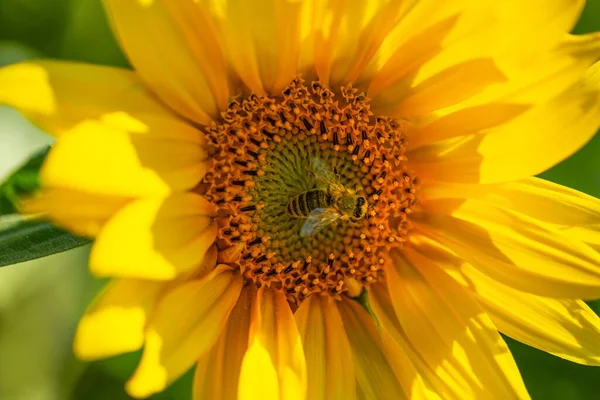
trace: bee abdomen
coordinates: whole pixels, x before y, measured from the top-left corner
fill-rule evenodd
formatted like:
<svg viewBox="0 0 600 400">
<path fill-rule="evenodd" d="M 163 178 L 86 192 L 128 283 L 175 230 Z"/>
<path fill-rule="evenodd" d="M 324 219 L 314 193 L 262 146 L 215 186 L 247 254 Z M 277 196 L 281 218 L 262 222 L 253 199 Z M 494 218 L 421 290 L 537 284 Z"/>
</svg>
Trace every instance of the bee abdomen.
<svg viewBox="0 0 600 400">
<path fill-rule="evenodd" d="M 290 200 L 287 206 L 287 212 L 290 216 L 298 218 L 305 218 L 308 214 L 304 210 L 306 206 L 306 202 L 305 198 L 306 192 L 300 194 L 296 196 Z"/>
<path fill-rule="evenodd" d="M 306 192 L 306 196 L 307 204 L 309 211 L 309 213 L 313 210 L 317 208 L 327 208 L 330 204 L 330 195 L 326 192 L 322 190 L 311 190 Z"/>
<path fill-rule="evenodd" d="M 287 212 L 290 216 L 298 218 L 305 218 L 309 216 L 312 210 L 319 208 L 327 208 L 331 203 L 331 195 L 322 190 L 317 189 L 313 189 L 300 194 L 291 199 L 287 206 Z"/>
</svg>

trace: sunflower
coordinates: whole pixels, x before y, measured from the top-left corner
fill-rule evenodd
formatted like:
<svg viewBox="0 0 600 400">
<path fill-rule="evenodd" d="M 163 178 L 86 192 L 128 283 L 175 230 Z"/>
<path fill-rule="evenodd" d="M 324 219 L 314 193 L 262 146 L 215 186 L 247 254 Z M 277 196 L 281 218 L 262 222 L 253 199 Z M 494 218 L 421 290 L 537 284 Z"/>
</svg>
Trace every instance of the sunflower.
<svg viewBox="0 0 600 400">
<path fill-rule="evenodd" d="M 142 359 L 125 388 L 132 397 L 144 398 L 160 391 L 195 365 L 195 399 L 368 399 L 437 398 L 524 399 L 529 397 L 513 358 L 499 333 L 579 364 L 600 365 L 600 320 L 581 299 L 600 298 L 600 201 L 582 193 L 533 177 L 569 156 L 589 140 L 600 125 L 600 34 L 570 35 L 584 1 L 561 0 L 503 1 L 313 1 L 105 0 L 107 13 L 134 70 L 56 61 L 34 61 L 0 69 L 0 102 L 13 106 L 58 138 L 40 172 L 44 190 L 23 204 L 23 212 L 42 212 L 57 224 L 95 239 L 89 261 L 94 275 L 113 278 L 81 319 L 73 345 L 77 356 L 90 360 L 143 349 Z"/>
</svg>

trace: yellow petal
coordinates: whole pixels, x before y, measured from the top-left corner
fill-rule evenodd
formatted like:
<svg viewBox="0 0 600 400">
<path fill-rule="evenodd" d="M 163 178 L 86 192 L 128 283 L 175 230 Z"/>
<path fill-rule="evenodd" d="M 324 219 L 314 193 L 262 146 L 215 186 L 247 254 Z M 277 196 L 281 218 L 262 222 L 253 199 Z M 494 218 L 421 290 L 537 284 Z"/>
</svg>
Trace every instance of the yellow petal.
<svg viewBox="0 0 600 400">
<path fill-rule="evenodd" d="M 130 199 L 125 197 L 101 195 L 60 188 L 45 188 L 33 197 L 26 200 L 19 204 L 20 212 L 30 214 L 42 213 L 58 225 L 84 236 L 91 237 L 96 236 L 105 223 L 125 205 Z"/>
<path fill-rule="evenodd" d="M 191 272 L 193 278 L 200 278 L 214 270 L 218 263 L 218 252 L 216 244 L 212 244 L 205 253 L 204 258 L 202 262 L 199 267 Z"/>
<path fill-rule="evenodd" d="M 412 237 L 410 247 L 406 251 L 407 258 L 421 262 L 425 259 L 433 266 L 443 269 L 459 283 L 472 292 L 500 331 L 513 338 L 531 346 L 577 363 L 597 366 L 600 362 L 600 318 L 581 300 L 555 299 L 537 296 L 522 292 L 493 280 L 464 261 L 451 251 L 438 243 L 423 237 Z"/>
<path fill-rule="evenodd" d="M 90 270 L 98 276 L 117 276 L 164 280 L 175 278 L 179 273 L 190 270 L 200 265 L 208 248 L 213 244 L 218 229 L 215 224 L 211 224 L 210 216 L 215 208 L 200 196 L 190 193 L 179 193 L 167 198 L 153 197 L 143 198 L 131 203 L 118 212 L 101 230 L 93 246 L 90 258 Z"/>
<path fill-rule="evenodd" d="M 407 78 L 412 77 L 414 71 L 427 61 L 442 51 L 444 42 L 455 28 L 459 19 L 460 11 L 456 9 L 449 9 L 439 6 L 434 13 L 428 12 L 425 16 L 424 9 L 428 2 L 431 7 L 431 1 L 420 1 L 404 17 L 399 19 L 398 23 L 388 35 L 378 50 L 366 72 L 370 76 L 361 78 L 369 80 L 369 95 L 375 98 L 375 104 L 384 107 L 393 98 L 396 102 L 398 98 L 390 89 L 396 86 L 411 87 L 411 82 L 402 82 Z"/>
<path fill-rule="evenodd" d="M 394 103 L 386 108 L 379 106 L 378 111 L 388 115 L 397 115 L 409 118 L 424 115 L 437 110 L 454 105 L 470 98 L 491 85 L 507 81 L 506 77 L 498 68 L 491 58 L 479 58 L 463 62 L 446 69 L 417 85 L 402 93 L 402 98 L 392 102 L 389 98 L 387 102 Z"/>
<path fill-rule="evenodd" d="M 514 339 L 571 361 L 589 365 L 600 365 L 600 318 L 583 302 L 579 300 L 553 299 L 537 296 L 522 292 L 493 280 L 462 260 L 448 249 L 426 238 L 413 238 L 410 247 L 405 250 L 406 257 L 413 263 L 427 264 L 431 268 L 442 268 L 459 283 L 468 290 L 472 291 L 477 301 L 486 311 L 499 330 Z"/>
<path fill-rule="evenodd" d="M 278 373 L 269 353 L 264 344 L 257 340 L 250 345 L 244 356 L 238 391 L 238 400 L 253 400 L 257 399 L 274 400 L 279 400 L 281 391 L 278 379 Z"/>
<path fill-rule="evenodd" d="M 175 190 L 187 189 L 196 185 L 205 173 L 207 155 L 201 146 L 184 141 L 174 140 L 164 140 L 154 135 L 153 129 L 160 128 L 158 135 L 164 135 L 172 125 L 168 124 L 148 126 L 139 121 L 123 115 L 111 115 L 108 122 L 89 121 L 79 124 L 71 131 L 62 135 L 49 154 L 42 168 L 40 178 L 44 186 L 57 187 L 106 195 L 129 197 L 148 195 L 163 195 Z"/>
<path fill-rule="evenodd" d="M 464 393 L 459 384 L 447 376 L 442 379 L 436 371 L 436 365 L 428 365 L 426 360 L 419 353 L 419 349 L 415 348 L 400 325 L 394 309 L 390 295 L 387 286 L 386 282 L 380 282 L 368 286 L 369 300 L 375 314 L 381 326 L 382 336 L 387 351 L 391 352 L 388 359 L 393 360 L 393 354 L 399 351 L 398 348 L 407 356 L 415 370 L 423 380 L 424 391 L 432 391 L 438 394 L 443 398 L 460 398 Z M 397 372 L 398 379 L 403 383 L 403 387 L 411 387 L 408 385 L 413 384 L 413 388 L 418 388 L 418 384 L 411 374 L 399 376 Z"/>
<path fill-rule="evenodd" d="M 292 81 L 297 74 L 301 51 L 301 44 L 310 33 L 310 25 L 306 23 L 304 14 L 309 12 L 310 2 L 305 0 L 287 1 L 256 0 L 251 2 L 245 1 L 227 1 L 227 25 L 225 31 L 227 39 L 229 59 L 240 78 L 254 93 L 261 94 L 267 93 L 277 95 Z"/>
<path fill-rule="evenodd" d="M 367 2 L 358 0 L 335 0 L 322 2 L 317 9 L 313 24 L 315 31 L 314 41 L 315 67 L 320 80 L 323 84 L 332 86 L 343 85 L 356 80 L 368 63 L 387 34 L 404 10 L 408 7 L 407 2 L 392 2 L 377 0 Z"/>
<path fill-rule="evenodd" d="M 373 399 L 389 398 L 394 399 L 408 399 L 411 392 L 405 392 L 397 378 L 390 361 L 388 361 L 384 346 L 372 316 L 356 302 L 352 300 L 345 300 L 337 304 L 352 351 L 354 362 L 357 382 L 366 398 Z"/>
<path fill-rule="evenodd" d="M 450 248 L 466 261 L 494 279 L 520 290 L 542 296 L 560 298 L 596 298 L 600 296 L 600 254 L 584 243 L 564 235 L 560 231 L 523 214 L 475 200 L 443 199 L 428 203 L 428 210 L 422 214 L 413 214 L 422 232 Z"/>
<path fill-rule="evenodd" d="M 518 76 L 513 76 L 506 84 L 493 86 L 493 90 L 485 90 L 457 106 L 429 115 L 421 121 L 413 121 L 407 133 L 410 138 L 408 145 L 411 150 L 428 145 L 431 146 L 409 153 L 411 159 L 423 159 L 423 167 L 427 167 L 428 160 L 443 154 L 461 141 L 445 140 L 462 136 L 462 141 L 466 141 L 470 135 L 482 136 L 488 133 L 503 132 L 503 126 L 530 109 L 540 108 L 554 100 L 569 88 L 578 84 L 591 64 L 600 56 L 600 34 L 589 34 L 578 36 L 566 36 L 555 49 L 540 56 L 519 70 Z"/>
<path fill-rule="evenodd" d="M 409 92 L 426 80 L 471 60 L 490 59 L 511 83 L 522 74 L 522 70 L 544 55 L 571 29 L 581 10 L 583 2 L 564 0 L 554 2 L 550 5 L 542 0 L 531 1 L 526 4 L 515 0 L 497 2 L 493 4 L 467 0 L 460 0 L 441 4 L 434 0 L 427 0 L 419 2 L 401 19 L 388 36 L 373 59 L 372 64 L 367 70 L 372 80 L 369 91 L 374 100 L 374 109 L 389 109 L 399 103 L 400 93 L 409 88 Z M 490 89 L 495 90 L 504 85 L 493 85 Z"/>
<path fill-rule="evenodd" d="M 521 104 L 507 103 L 493 103 L 469 107 L 441 117 L 423 126 L 417 126 L 409 130 L 410 139 L 407 142 L 408 150 L 412 150 L 431 143 L 456 137 L 484 132 L 489 129 L 499 126 L 511 120 L 526 111 L 530 106 Z"/>
<path fill-rule="evenodd" d="M 107 0 L 105 2 L 115 32 L 131 63 L 144 82 L 169 106 L 185 117 L 198 123 L 207 124 L 226 108 L 229 95 L 225 60 L 222 49 L 222 40 L 219 35 L 219 18 L 214 9 L 200 2 L 158 0 L 150 2 L 142 2 L 135 0 Z"/>
<path fill-rule="evenodd" d="M 153 311 L 156 300 L 165 287 L 164 283 L 141 280 L 122 279 L 112 281 L 96 298 L 80 321 L 74 338 L 74 353 L 81 359 L 92 360 L 111 356 L 140 349 L 144 341 L 144 330 L 147 322 Z"/>
<path fill-rule="evenodd" d="M 422 179 L 455 182 L 474 183 L 492 183 L 516 180 L 542 172 L 569 156 L 586 143 L 595 133 L 600 123 L 600 73 L 593 72 L 600 67 L 594 66 L 588 73 L 584 81 L 574 85 L 562 94 L 546 102 L 541 103 L 508 122 L 484 134 L 472 134 L 449 139 L 416 149 L 407 154 L 413 168 L 418 170 Z M 554 80 L 550 79 L 545 83 L 551 86 Z"/>
<path fill-rule="evenodd" d="M 559 300 L 540 297 L 513 290 L 505 290 L 505 286 L 492 280 L 490 285 L 484 289 L 477 290 L 481 297 L 485 296 L 487 301 L 479 300 L 490 316 L 492 320 L 501 332 L 518 341 L 576 363 L 596 366 L 600 366 L 600 317 L 581 300 Z M 495 294 L 499 295 L 495 298 L 491 298 Z"/>
<path fill-rule="evenodd" d="M 58 136 L 85 120 L 99 119 L 106 114 L 122 112 L 141 118 L 148 115 L 155 118 L 176 119 L 174 115 L 154 98 L 144 87 L 141 81 L 133 71 L 119 68 L 70 62 L 42 60 L 10 65 L 0 69 L 0 104 L 12 105 L 48 132 Z"/>
<path fill-rule="evenodd" d="M 458 192 L 461 198 L 476 199 L 495 206 L 507 208 L 534 218 L 542 223 L 546 223 L 560 230 L 561 234 L 572 240 L 584 242 L 600 253 L 600 200 L 575 190 L 538 178 L 532 177 L 517 181 L 498 184 L 482 185 L 461 184 L 444 182 L 437 182 L 426 185 L 420 193 L 423 202 L 454 198 Z"/>
<path fill-rule="evenodd" d="M 239 389 L 239 399 L 262 399 L 301 400 L 306 398 L 306 363 L 301 340 L 293 315 L 283 292 L 267 290 L 263 288 L 259 289 L 252 306 L 252 315 L 249 340 L 249 347 L 244 357 L 240 374 Z"/>
<path fill-rule="evenodd" d="M 418 374 L 412 361 L 407 355 L 405 350 L 393 337 L 386 329 L 381 328 L 381 338 L 385 355 L 394 370 L 396 376 L 408 398 L 412 400 L 437 400 L 441 399 L 440 395 L 431 386 L 426 384 L 421 375 Z"/>
<path fill-rule="evenodd" d="M 301 336 L 306 357 L 308 377 L 308 391 L 311 400 L 352 400 L 356 398 L 354 364 L 350 344 L 346 335 L 341 317 L 333 299 L 328 296 L 313 295 L 304 301 L 296 312 L 295 316 Z"/>
<path fill-rule="evenodd" d="M 218 267 L 215 271 L 203 279 L 184 283 L 168 292 L 158 305 L 154 315 L 146 330 L 146 341 L 141 361 L 133 376 L 126 384 L 126 390 L 134 398 L 144 398 L 163 390 L 166 386 L 185 372 L 204 354 L 213 348 L 239 296 L 242 285 L 242 278 L 227 267 Z"/>
<path fill-rule="evenodd" d="M 561 227 L 560 229 L 561 233 L 570 239 L 575 240 L 581 241 L 589 246 L 597 252 L 600 253 L 600 224 L 588 224 L 590 225 L 581 226 Z"/>
<path fill-rule="evenodd" d="M 426 185 L 420 193 L 424 202 L 440 199 L 465 198 L 478 200 L 496 206 L 512 210 L 559 227 L 591 225 L 600 223 L 600 200 L 573 189 L 535 177 L 529 177 L 517 181 L 486 185 L 463 184 L 444 182 L 437 182 Z"/>
<path fill-rule="evenodd" d="M 449 384 L 453 385 L 453 393 L 462 393 L 458 398 L 476 398 L 525 399 L 529 398 L 516 365 L 507 347 L 489 318 L 469 293 L 462 288 L 442 271 L 429 265 L 413 265 L 397 250 L 392 250 L 391 255 L 393 261 L 386 269 L 388 280 L 388 286 L 399 323 L 404 329 L 406 336 L 428 366 Z"/>
<path fill-rule="evenodd" d="M 251 284 L 243 288 L 236 304 L 231 313 L 227 323 L 218 341 L 212 350 L 201 357 L 196 366 L 194 382 L 194 400 L 200 400 L 211 399 L 238 400 L 238 384 L 242 361 L 248 347 L 252 298 L 255 295 Z M 261 378 L 260 382 L 265 382 Z"/>
<path fill-rule="evenodd" d="M 510 81 L 503 85 L 496 86 L 475 96 L 463 105 L 469 106 L 499 101 L 506 101 L 524 104 L 541 104 L 552 100 L 574 85 L 578 84 L 586 74 L 586 70 L 600 57 L 600 34 L 596 33 L 582 35 L 564 35 L 554 48 L 539 55 L 518 67 L 518 73 L 512 75 Z"/>
</svg>

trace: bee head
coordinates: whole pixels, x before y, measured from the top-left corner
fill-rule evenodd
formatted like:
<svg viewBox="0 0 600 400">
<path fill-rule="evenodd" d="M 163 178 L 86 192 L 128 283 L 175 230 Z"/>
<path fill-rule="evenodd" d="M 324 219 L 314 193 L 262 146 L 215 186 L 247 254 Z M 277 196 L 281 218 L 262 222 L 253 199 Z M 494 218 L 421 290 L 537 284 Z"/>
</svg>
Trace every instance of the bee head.
<svg viewBox="0 0 600 400">
<path fill-rule="evenodd" d="M 367 213 L 367 210 L 369 206 L 365 197 L 361 196 L 357 196 L 355 200 L 355 203 L 353 211 L 352 218 L 356 220 L 363 218 Z"/>
</svg>

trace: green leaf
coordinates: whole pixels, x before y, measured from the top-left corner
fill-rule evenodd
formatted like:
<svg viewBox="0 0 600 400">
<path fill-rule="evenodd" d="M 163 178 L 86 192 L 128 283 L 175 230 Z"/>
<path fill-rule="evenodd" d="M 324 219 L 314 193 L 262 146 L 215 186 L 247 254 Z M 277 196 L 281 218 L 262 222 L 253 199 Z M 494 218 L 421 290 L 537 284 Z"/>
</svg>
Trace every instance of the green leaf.
<svg viewBox="0 0 600 400">
<path fill-rule="evenodd" d="M 0 215 L 12 214 L 17 212 L 17 203 L 22 196 L 33 193 L 38 190 L 40 186 L 39 179 L 39 171 L 48 153 L 50 148 L 48 147 L 33 156 L 23 165 L 10 175 L 0 186 Z"/>
<path fill-rule="evenodd" d="M 90 243 L 91 239 L 75 236 L 55 226 L 48 222 L 35 219 L 30 219 L 16 215 L 8 215 L 0 218 L 0 267 L 31 260 L 61 252 Z"/>
<path fill-rule="evenodd" d="M 38 218 L 24 217 L 17 214 L 18 203 L 23 196 L 33 193 L 40 189 L 39 176 L 39 171 L 49 151 L 49 147 L 35 155 L 8 177 L 0 186 L 0 267 L 43 257 L 75 248 L 90 243 L 90 239 L 72 235 L 48 222 Z"/>
</svg>

